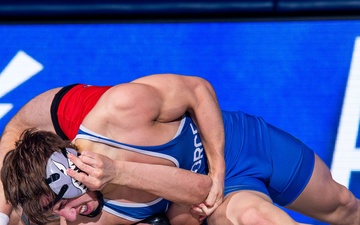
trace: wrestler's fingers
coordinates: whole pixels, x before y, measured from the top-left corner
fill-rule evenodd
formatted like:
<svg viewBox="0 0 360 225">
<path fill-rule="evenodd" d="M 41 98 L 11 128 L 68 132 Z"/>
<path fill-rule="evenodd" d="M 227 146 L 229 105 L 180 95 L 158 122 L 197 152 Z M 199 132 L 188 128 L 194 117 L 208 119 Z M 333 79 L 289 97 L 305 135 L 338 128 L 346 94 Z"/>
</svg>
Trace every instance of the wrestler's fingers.
<svg viewBox="0 0 360 225">
<path fill-rule="evenodd" d="M 92 166 L 96 164 L 97 161 L 99 161 L 99 156 L 98 154 L 91 151 L 86 150 L 84 151 L 80 154 L 79 154 L 78 158 L 84 163 Z"/>
<path fill-rule="evenodd" d="M 191 208 L 192 212 L 200 216 L 208 216 L 207 212 L 208 212 L 207 206 L 203 203 L 200 204 L 196 206 L 192 206 Z"/>
<path fill-rule="evenodd" d="M 99 154 L 89 150 L 84 150 L 81 154 L 81 156 L 84 156 L 95 159 L 98 155 Z"/>
<path fill-rule="evenodd" d="M 206 219 L 207 216 L 200 216 L 199 219 L 200 223 L 201 222 Z"/>
<path fill-rule="evenodd" d="M 213 193 L 211 190 L 207 197 L 205 201 L 205 204 L 209 207 L 213 207 L 216 201 L 217 197 L 216 193 Z"/>
<path fill-rule="evenodd" d="M 222 203 L 223 199 L 222 200 L 222 195 L 220 196 L 214 194 L 210 195 L 210 193 L 207 199 L 206 199 L 204 203 L 207 208 L 207 209 L 210 214 Z"/>
<path fill-rule="evenodd" d="M 68 156 L 68 157 L 77 167 L 83 171 L 87 171 L 88 169 L 95 168 L 99 168 L 103 167 L 103 163 L 101 159 L 100 161 L 98 156 L 96 159 L 96 157 L 88 155 L 89 154 L 82 154 L 78 156 L 72 155 L 74 154 L 69 153 Z"/>
<path fill-rule="evenodd" d="M 80 158 L 82 162 L 95 168 L 101 168 L 105 167 L 106 161 L 107 161 L 106 156 L 102 155 L 101 154 L 86 150 L 78 157 Z"/>
<path fill-rule="evenodd" d="M 102 169 L 100 169 L 95 165 L 91 164 L 92 160 L 85 157 L 80 158 L 75 156 L 76 155 L 69 154 L 68 156 L 71 162 L 72 161 L 80 171 L 86 174 L 90 177 L 100 179 L 104 176 L 103 172 L 104 173 Z M 98 188 L 100 188 L 101 185 L 100 184 Z"/>
<path fill-rule="evenodd" d="M 67 174 L 76 180 L 80 182 L 86 186 L 89 190 L 95 191 L 100 190 L 103 188 L 103 184 L 100 180 L 95 177 L 90 176 L 82 172 L 77 172 L 71 169 L 67 169 Z"/>
<path fill-rule="evenodd" d="M 91 178 L 86 174 L 81 172 L 77 172 L 72 169 L 68 168 L 66 171 L 69 176 L 80 182 L 85 184 L 87 183 L 91 183 Z"/>
<path fill-rule="evenodd" d="M 192 206 L 191 208 L 191 212 L 194 214 L 198 215 L 198 220 L 201 222 L 206 219 L 208 215 L 205 215 L 207 214 L 203 212 L 202 208 L 201 208 L 198 206 Z"/>
<path fill-rule="evenodd" d="M 199 215 L 203 214 L 203 212 L 201 208 L 197 206 L 192 206 L 191 208 L 192 212 Z"/>
<path fill-rule="evenodd" d="M 213 208 L 211 207 L 217 206 L 222 202 L 223 198 L 223 189 L 224 189 L 222 180 L 214 179 L 213 180 L 213 184 L 207 197 L 205 201 L 205 203 L 208 207 L 209 208 Z"/>
<path fill-rule="evenodd" d="M 208 216 L 212 214 L 215 210 L 218 207 L 208 207 L 206 204 L 202 203 L 198 205 L 198 208 L 201 209 L 202 213 L 198 213 L 199 215 L 203 215 Z"/>
<path fill-rule="evenodd" d="M 77 166 L 80 170 L 85 171 L 89 171 L 87 170 L 91 169 L 89 164 L 83 162 L 83 160 L 70 153 L 66 156 L 68 156 L 69 160 Z"/>
</svg>

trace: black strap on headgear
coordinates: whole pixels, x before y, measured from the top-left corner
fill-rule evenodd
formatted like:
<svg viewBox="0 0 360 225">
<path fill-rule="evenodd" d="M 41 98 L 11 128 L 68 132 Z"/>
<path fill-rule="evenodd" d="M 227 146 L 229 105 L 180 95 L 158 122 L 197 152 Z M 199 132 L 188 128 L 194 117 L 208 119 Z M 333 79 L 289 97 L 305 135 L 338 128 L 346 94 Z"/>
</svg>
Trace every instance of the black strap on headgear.
<svg viewBox="0 0 360 225">
<path fill-rule="evenodd" d="M 53 202 L 52 202 L 46 207 L 43 209 L 47 210 L 51 209 L 55 204 L 61 200 L 68 188 L 68 185 L 66 184 L 62 186 L 60 190 L 59 194 L 55 194 L 55 198 Z"/>
<path fill-rule="evenodd" d="M 97 191 L 96 194 L 97 194 L 97 198 L 99 203 L 98 207 L 94 211 L 87 215 L 81 215 L 84 216 L 92 218 L 98 216 L 102 211 L 102 209 L 104 204 L 104 200 L 103 196 L 101 192 Z"/>
</svg>

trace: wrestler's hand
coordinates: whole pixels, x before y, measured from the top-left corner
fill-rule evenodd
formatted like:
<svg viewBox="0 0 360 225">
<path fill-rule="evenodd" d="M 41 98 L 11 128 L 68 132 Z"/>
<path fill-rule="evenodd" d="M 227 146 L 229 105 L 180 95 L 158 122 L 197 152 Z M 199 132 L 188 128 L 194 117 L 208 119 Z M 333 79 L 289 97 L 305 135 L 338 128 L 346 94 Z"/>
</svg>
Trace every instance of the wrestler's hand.
<svg viewBox="0 0 360 225">
<path fill-rule="evenodd" d="M 90 151 L 85 151 L 78 157 L 74 156 L 76 155 L 70 154 L 68 156 L 69 158 L 78 168 L 85 173 L 80 173 L 75 171 L 71 169 L 67 169 L 68 175 L 72 177 L 78 181 L 84 184 L 88 189 L 93 191 L 100 190 L 109 183 L 116 177 L 116 170 L 114 161 L 107 156 Z"/>
<path fill-rule="evenodd" d="M 222 204 L 224 196 L 223 197 L 224 189 L 224 179 L 222 175 L 215 176 L 211 174 L 208 175 L 212 178 L 213 184 L 207 197 L 204 203 L 192 207 L 192 211 L 197 214 L 201 216 L 201 219 L 206 219 L 204 218 L 212 214 L 220 204 Z"/>
</svg>

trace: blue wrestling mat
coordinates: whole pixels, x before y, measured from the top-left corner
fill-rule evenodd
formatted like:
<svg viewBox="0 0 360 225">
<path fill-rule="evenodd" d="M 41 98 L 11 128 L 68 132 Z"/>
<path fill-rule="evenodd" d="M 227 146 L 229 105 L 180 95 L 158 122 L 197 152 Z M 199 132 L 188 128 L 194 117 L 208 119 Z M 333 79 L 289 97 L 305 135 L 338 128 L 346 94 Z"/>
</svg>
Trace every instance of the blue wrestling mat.
<svg viewBox="0 0 360 225">
<path fill-rule="evenodd" d="M 200 76 L 209 80 L 215 86 L 222 109 L 230 110 L 239 109 L 252 114 L 260 115 L 271 123 L 289 132 L 300 139 L 313 149 L 331 167 L 335 179 L 347 186 L 360 198 L 360 146 L 359 131 L 360 109 L 360 38 L 360 21 L 338 20 L 320 21 L 235 22 L 147 23 L 92 24 L 0 25 L 0 132 L 14 114 L 23 105 L 34 96 L 48 89 L 73 83 L 84 83 L 100 85 L 110 85 L 129 81 L 140 76 L 156 73 L 174 73 Z M 295 219 L 304 223 L 323 224 L 291 212 L 290 213 Z"/>
</svg>

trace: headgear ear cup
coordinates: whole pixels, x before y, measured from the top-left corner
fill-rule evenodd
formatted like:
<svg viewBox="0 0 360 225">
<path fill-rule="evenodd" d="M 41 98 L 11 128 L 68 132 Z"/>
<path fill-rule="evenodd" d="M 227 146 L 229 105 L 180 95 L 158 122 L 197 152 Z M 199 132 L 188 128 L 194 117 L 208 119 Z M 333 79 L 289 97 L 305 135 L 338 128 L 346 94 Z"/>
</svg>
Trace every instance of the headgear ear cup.
<svg viewBox="0 0 360 225">
<path fill-rule="evenodd" d="M 85 193 L 87 189 L 84 185 L 71 177 L 67 175 L 66 170 L 70 168 L 78 172 L 83 172 L 75 166 L 75 164 L 70 161 L 67 156 L 69 152 L 77 156 L 81 155 L 75 149 L 69 148 L 65 149 L 61 149 L 61 152 L 54 152 L 50 157 L 47 162 L 46 169 L 46 182 L 55 194 L 55 200 L 46 208 L 50 208 L 57 203 L 60 199 L 65 198 L 75 198 Z M 96 192 L 99 204 L 97 208 L 93 212 L 88 215 L 83 215 L 89 217 L 95 217 L 101 213 L 103 207 L 104 201 L 101 192 Z"/>
<path fill-rule="evenodd" d="M 85 193 L 87 189 L 84 185 L 66 174 L 66 169 L 70 168 L 79 171 L 79 169 L 68 159 L 67 154 L 71 153 L 78 157 L 79 153 L 74 149 L 70 148 L 65 148 L 67 149 L 62 149 L 62 152 L 54 152 L 50 157 L 47 162 L 46 169 L 46 181 L 52 190 L 57 196 L 57 198 L 74 198 L 79 196 Z"/>
</svg>

